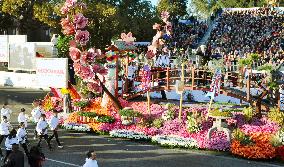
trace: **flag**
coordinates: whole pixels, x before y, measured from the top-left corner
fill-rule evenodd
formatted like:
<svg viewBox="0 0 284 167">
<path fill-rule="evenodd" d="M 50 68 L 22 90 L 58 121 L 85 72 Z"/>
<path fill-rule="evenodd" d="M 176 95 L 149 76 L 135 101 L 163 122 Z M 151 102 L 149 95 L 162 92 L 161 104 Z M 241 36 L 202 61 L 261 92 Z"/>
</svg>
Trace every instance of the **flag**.
<svg viewBox="0 0 284 167">
<path fill-rule="evenodd" d="M 218 95 L 220 91 L 221 81 L 222 76 L 221 69 L 216 69 L 215 73 L 212 79 L 211 85 L 210 86 L 210 90 L 206 95 L 206 97 L 210 97 L 214 99 L 215 96 L 219 96 Z"/>
</svg>

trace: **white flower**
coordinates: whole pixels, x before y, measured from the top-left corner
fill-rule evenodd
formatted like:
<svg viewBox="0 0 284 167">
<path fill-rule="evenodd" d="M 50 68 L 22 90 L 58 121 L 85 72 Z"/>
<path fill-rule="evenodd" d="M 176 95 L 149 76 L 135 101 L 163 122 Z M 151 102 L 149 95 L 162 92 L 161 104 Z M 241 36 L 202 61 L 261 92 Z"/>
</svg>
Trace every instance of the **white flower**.
<svg viewBox="0 0 284 167">
<path fill-rule="evenodd" d="M 162 145 L 173 146 L 177 147 L 194 148 L 198 147 L 198 144 L 196 140 L 191 138 L 185 138 L 177 136 L 171 136 L 155 135 L 157 136 L 153 136 L 152 139 L 153 142 L 156 142 Z"/>
</svg>

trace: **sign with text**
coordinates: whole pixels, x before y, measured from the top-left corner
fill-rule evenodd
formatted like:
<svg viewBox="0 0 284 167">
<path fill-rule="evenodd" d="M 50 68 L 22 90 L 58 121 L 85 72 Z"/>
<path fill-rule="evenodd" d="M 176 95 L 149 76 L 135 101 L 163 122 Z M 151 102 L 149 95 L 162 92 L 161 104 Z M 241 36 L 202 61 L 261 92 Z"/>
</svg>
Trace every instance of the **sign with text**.
<svg viewBox="0 0 284 167">
<path fill-rule="evenodd" d="M 67 88 L 68 86 L 68 59 L 66 58 L 37 58 L 36 61 L 36 75 L 37 81 L 39 86 L 44 87 L 64 88 Z"/>
</svg>

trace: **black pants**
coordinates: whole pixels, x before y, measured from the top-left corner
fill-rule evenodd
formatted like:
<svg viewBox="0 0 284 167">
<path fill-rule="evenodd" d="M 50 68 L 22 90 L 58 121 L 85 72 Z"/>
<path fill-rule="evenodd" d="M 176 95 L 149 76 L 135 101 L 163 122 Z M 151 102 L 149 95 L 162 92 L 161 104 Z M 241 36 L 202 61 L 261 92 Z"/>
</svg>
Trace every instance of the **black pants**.
<svg viewBox="0 0 284 167">
<path fill-rule="evenodd" d="M 53 134 L 48 138 L 50 144 L 50 140 L 51 141 L 54 136 L 56 140 L 56 141 L 59 147 L 60 146 L 61 146 L 58 136 L 57 130 L 53 130 Z"/>
<path fill-rule="evenodd" d="M 3 139 L 7 137 L 9 135 L 0 135 L 0 146 L 1 146 Z M 3 154 L 1 148 L 0 149 L 0 156 L 4 157 L 3 156 Z"/>
<path fill-rule="evenodd" d="M 27 157 L 28 155 L 29 157 L 29 153 L 28 148 L 26 143 L 22 143 L 21 145 L 24 150 L 24 151 Z"/>
<path fill-rule="evenodd" d="M 46 134 L 44 135 L 39 135 L 39 141 L 37 146 L 40 147 L 40 146 L 42 139 L 43 138 L 44 138 L 48 145 L 49 149 L 51 149 L 51 147 L 50 143 L 48 139 L 48 135 Z"/>
<path fill-rule="evenodd" d="M 36 129 L 34 131 L 34 137 L 37 138 L 38 137 Z"/>
<path fill-rule="evenodd" d="M 5 163 L 8 157 L 12 151 L 13 150 L 6 150 L 6 154 L 4 158 L 4 161 Z"/>
</svg>

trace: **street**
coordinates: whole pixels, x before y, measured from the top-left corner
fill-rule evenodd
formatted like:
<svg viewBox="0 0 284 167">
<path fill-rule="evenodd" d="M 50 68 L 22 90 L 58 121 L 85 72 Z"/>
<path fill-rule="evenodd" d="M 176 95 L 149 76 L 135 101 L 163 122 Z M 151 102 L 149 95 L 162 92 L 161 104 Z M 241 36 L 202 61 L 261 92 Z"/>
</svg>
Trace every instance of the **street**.
<svg viewBox="0 0 284 167">
<path fill-rule="evenodd" d="M 85 163 L 86 152 L 90 149 L 96 150 L 98 163 L 100 167 L 171 167 L 204 167 L 239 167 L 243 166 L 250 167 L 278 167 L 284 165 L 274 161 L 270 162 L 250 161 L 233 157 L 227 153 L 223 153 L 204 151 L 180 149 L 168 149 L 146 142 L 140 142 L 124 139 L 112 138 L 108 136 L 99 135 L 88 133 L 71 132 L 61 129 L 59 132 L 59 137 L 64 147 L 63 149 L 59 149 L 55 144 L 55 140 L 53 139 L 52 143 L 54 150 L 52 151 L 48 151 L 46 142 L 42 142 L 42 148 L 46 158 L 44 165 L 44 167 L 64 167 L 81 166 Z M 46 92 L 39 90 L 16 89 L 12 88 L 7 89 L 3 87 L 0 90 L 0 105 L 6 100 L 10 103 L 10 106 L 14 112 L 12 119 L 13 125 L 16 125 L 16 116 L 18 115 L 20 106 L 28 109 L 28 114 L 30 114 L 31 108 L 31 103 L 34 98 L 43 98 Z M 29 124 L 28 128 L 30 141 L 33 146 L 36 142 L 33 138 L 34 125 Z M 2 142 L 2 151 L 4 148 L 4 142 Z M 25 166 L 28 167 L 27 160 Z"/>
</svg>

